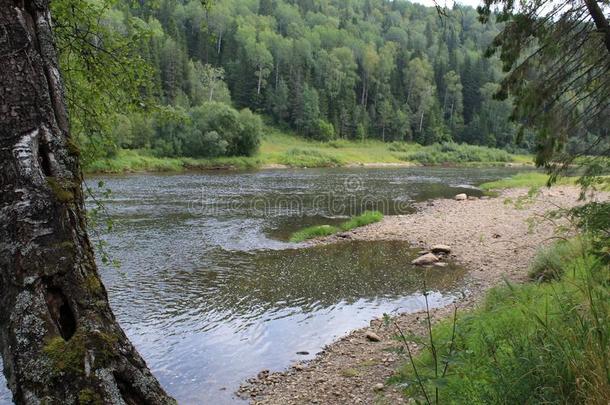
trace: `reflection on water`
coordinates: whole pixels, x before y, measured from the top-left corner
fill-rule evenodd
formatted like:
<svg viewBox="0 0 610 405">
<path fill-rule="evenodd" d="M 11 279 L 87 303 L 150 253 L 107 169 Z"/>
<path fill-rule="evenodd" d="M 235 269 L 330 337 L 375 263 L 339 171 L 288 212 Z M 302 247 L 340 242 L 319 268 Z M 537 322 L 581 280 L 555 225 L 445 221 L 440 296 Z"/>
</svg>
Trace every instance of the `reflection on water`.
<svg viewBox="0 0 610 405">
<path fill-rule="evenodd" d="M 104 202 L 116 223 L 112 233 L 104 235 L 111 255 L 122 262 L 122 269 L 102 268 L 101 272 L 114 310 L 121 324 L 163 384 L 181 403 L 238 403 L 232 393 L 240 382 L 263 368 L 282 369 L 295 360 L 311 357 L 332 340 L 386 312 L 422 309 L 421 288 L 424 282 L 434 291 L 430 296 L 433 306 L 450 301 L 459 289 L 462 270 L 453 267 L 422 270 L 408 266 L 413 254 L 402 242 L 350 242 L 304 249 L 286 242 L 290 233 L 302 226 L 337 221 L 368 208 L 378 208 L 388 214 L 412 212 L 412 202 L 440 196 L 451 196 L 480 182 L 507 176 L 510 170 L 404 168 L 400 169 L 345 169 L 264 171 L 251 173 L 193 173 L 177 175 L 133 175 L 104 178 L 114 195 Z M 9 395 L 1 381 L 0 404 L 10 403 Z M 297 356 L 297 351 L 308 351 L 310 356 Z"/>
</svg>

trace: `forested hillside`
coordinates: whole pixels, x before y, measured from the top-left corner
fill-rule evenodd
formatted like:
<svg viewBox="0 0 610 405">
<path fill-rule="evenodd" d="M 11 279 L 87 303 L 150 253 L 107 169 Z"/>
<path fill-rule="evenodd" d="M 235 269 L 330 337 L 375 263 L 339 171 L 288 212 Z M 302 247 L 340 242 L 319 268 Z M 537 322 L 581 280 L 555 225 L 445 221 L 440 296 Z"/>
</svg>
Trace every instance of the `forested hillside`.
<svg viewBox="0 0 610 405">
<path fill-rule="evenodd" d="M 457 6 L 441 19 L 436 9 L 402 1 L 364 0 L 316 0 L 296 1 L 274 0 L 217 0 L 205 6 L 198 0 L 163 0 L 154 2 L 121 2 L 103 10 L 101 25 L 108 28 L 108 35 L 137 35 L 137 54 L 150 66 L 144 83 L 138 90 L 147 102 L 165 107 L 154 111 L 125 111 L 115 117 L 109 131 L 119 146 L 127 148 L 151 148 L 160 156 L 197 156 L 250 155 L 256 150 L 258 135 L 262 129 L 261 114 L 270 123 L 317 140 L 340 138 L 414 141 L 422 144 L 449 141 L 514 148 L 515 128 L 509 121 L 511 110 L 510 100 L 493 100 L 502 74 L 500 60 L 484 57 L 484 52 L 499 30 L 494 24 L 480 24 L 475 9 Z"/>
</svg>

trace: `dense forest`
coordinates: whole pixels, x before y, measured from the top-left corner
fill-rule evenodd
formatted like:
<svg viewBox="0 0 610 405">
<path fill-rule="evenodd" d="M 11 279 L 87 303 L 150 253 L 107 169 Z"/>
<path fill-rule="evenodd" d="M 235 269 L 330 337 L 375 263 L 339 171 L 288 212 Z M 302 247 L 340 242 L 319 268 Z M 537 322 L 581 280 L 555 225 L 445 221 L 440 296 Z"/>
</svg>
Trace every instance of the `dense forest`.
<svg viewBox="0 0 610 405">
<path fill-rule="evenodd" d="M 110 153 L 116 147 L 153 149 L 159 156 L 194 156 L 251 155 L 256 150 L 264 116 L 266 122 L 316 140 L 345 139 L 378 139 L 386 141 L 411 141 L 423 144 L 451 141 L 515 149 L 515 125 L 510 122 L 511 100 L 495 100 L 494 95 L 503 76 L 499 58 L 485 58 L 484 51 L 500 30 L 494 23 L 480 24 L 474 8 L 456 6 L 441 18 L 436 9 L 404 1 L 360 0 L 346 1 L 222 0 L 203 5 L 201 1 L 162 0 L 157 2 L 123 2 L 113 5 L 99 2 L 97 32 L 105 33 L 107 47 L 111 39 L 118 42 L 114 54 L 135 43 L 125 54 L 132 65 L 139 61 L 145 67 L 132 74 L 143 82 L 137 89 L 141 107 L 158 106 L 153 108 L 130 108 L 114 115 L 104 135 L 110 139 L 100 153 Z M 68 92 L 85 93 L 98 78 L 88 72 L 81 76 L 77 86 L 70 79 L 71 69 L 66 68 Z M 94 143 L 97 139 L 88 131 L 81 143 Z M 76 63 L 64 57 L 62 64 Z M 105 98 L 123 97 L 115 94 Z"/>
</svg>

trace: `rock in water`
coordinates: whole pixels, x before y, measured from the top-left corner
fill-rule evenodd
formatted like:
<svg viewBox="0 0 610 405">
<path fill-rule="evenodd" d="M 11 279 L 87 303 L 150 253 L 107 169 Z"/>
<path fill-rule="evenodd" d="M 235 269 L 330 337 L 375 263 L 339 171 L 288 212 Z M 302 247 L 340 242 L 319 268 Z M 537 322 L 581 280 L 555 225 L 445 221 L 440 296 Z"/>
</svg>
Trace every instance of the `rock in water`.
<svg viewBox="0 0 610 405">
<path fill-rule="evenodd" d="M 468 197 L 467 196 L 465 193 L 461 193 L 456 195 L 455 195 L 454 199 L 458 201 L 460 201 L 467 200 Z"/>
<path fill-rule="evenodd" d="M 365 336 L 368 340 L 373 342 L 377 342 L 381 341 L 381 339 L 378 335 L 371 331 L 367 331 L 365 335 Z"/>
<path fill-rule="evenodd" d="M 432 253 L 428 253 L 417 258 L 412 261 L 411 264 L 416 265 L 429 265 L 439 261 L 439 258 L 433 254 Z"/>
<path fill-rule="evenodd" d="M 451 247 L 447 245 L 439 244 L 432 246 L 430 250 L 433 253 L 438 253 L 449 254 L 451 251 Z"/>
</svg>

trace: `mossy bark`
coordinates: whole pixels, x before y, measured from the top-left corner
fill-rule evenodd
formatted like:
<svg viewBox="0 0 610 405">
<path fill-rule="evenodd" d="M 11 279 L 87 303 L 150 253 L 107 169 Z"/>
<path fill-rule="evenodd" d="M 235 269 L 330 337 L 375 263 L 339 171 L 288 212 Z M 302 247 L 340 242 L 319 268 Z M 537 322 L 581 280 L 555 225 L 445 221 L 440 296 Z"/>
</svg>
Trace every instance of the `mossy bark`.
<svg viewBox="0 0 610 405">
<path fill-rule="evenodd" d="M 8 383 L 16 404 L 166 404 L 176 402 L 167 395 L 119 326 L 109 306 L 106 291 L 99 278 L 85 224 L 84 205 L 78 154 L 70 137 L 61 81 L 53 39 L 48 0 L 0 0 L 0 142 L 0 344 Z"/>
</svg>

